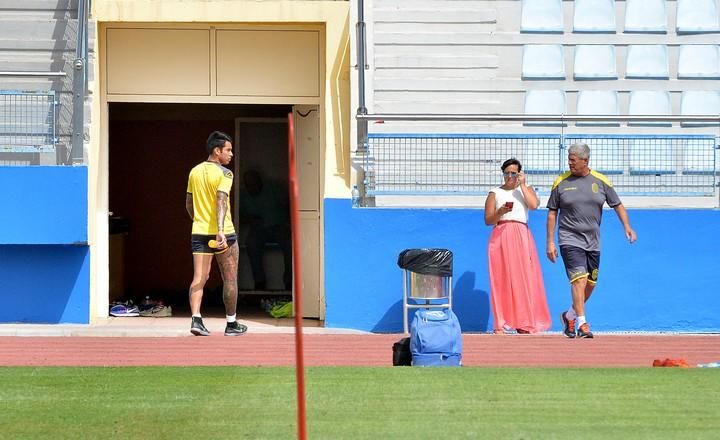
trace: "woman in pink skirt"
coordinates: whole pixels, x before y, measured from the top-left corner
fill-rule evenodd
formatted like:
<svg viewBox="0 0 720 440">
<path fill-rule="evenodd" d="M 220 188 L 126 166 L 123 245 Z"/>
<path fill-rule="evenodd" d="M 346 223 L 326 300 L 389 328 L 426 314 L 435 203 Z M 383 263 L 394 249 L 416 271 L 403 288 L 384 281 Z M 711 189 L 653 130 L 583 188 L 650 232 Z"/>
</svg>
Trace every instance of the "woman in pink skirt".
<svg viewBox="0 0 720 440">
<path fill-rule="evenodd" d="M 494 226 L 490 239 L 488 249 L 491 297 L 491 304 L 494 320 L 494 332 L 500 334 L 514 330 L 522 334 L 542 332 L 550 328 L 551 322 L 546 299 L 543 280 L 534 239 L 527 225 L 529 209 L 538 209 L 539 200 L 533 188 L 528 186 L 520 162 L 515 159 L 509 159 L 502 164 L 504 182 L 502 186 L 495 188 L 490 191 L 485 204 L 485 224 Z"/>
</svg>

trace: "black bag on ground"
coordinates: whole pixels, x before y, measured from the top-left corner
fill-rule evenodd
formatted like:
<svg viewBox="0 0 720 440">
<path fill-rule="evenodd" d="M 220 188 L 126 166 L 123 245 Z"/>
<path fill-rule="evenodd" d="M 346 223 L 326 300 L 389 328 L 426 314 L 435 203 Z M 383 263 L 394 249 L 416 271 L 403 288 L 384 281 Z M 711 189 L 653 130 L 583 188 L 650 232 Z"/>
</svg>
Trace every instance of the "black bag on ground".
<svg viewBox="0 0 720 440">
<path fill-rule="evenodd" d="M 410 348 L 410 337 L 406 337 L 401 339 L 393 344 L 393 366 L 411 366 L 412 358 Z"/>
</svg>

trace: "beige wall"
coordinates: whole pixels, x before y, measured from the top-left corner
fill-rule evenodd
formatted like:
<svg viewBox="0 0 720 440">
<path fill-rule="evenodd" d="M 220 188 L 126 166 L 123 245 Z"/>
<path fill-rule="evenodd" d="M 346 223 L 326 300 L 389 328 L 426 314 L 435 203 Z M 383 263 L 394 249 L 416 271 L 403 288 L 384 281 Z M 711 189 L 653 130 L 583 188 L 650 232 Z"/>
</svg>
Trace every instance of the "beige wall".
<svg viewBox="0 0 720 440">
<path fill-rule="evenodd" d="M 321 25 L 324 29 L 324 81 L 321 85 L 321 105 L 324 123 L 324 141 L 326 145 L 323 197 L 349 197 L 350 168 L 349 163 L 351 114 L 350 103 L 350 77 L 349 12 L 350 2 L 324 1 L 216 1 L 140 0 L 93 0 L 92 18 L 102 24 L 115 26 L 121 24 L 129 26 L 141 27 L 145 24 L 180 24 L 191 28 L 193 23 L 212 23 L 217 26 L 230 25 L 278 25 L 305 25 L 314 24 Z M 314 103 L 304 100 L 297 103 L 309 104 Z M 96 151 L 98 144 L 90 149 Z M 225 102 L 239 102 L 229 99 Z M 276 100 L 267 103 L 281 103 Z"/>
<path fill-rule="evenodd" d="M 108 101 L 131 101 L 144 100 L 163 101 L 257 103 L 309 103 L 320 106 L 323 96 L 321 86 L 323 79 L 324 28 L 319 25 L 267 25 L 229 24 L 217 25 L 201 24 L 155 24 L 149 25 L 103 24 L 101 32 L 105 87 Z"/>
<path fill-rule="evenodd" d="M 91 135 L 88 157 L 90 181 L 89 208 L 89 240 L 94 249 L 91 253 L 93 318 L 107 315 L 107 300 L 96 292 L 107 292 L 108 281 L 107 268 L 108 161 L 107 157 L 108 125 L 107 105 L 108 101 L 195 102 L 291 104 L 318 104 L 321 109 L 321 145 L 326 146 L 321 158 L 323 169 L 319 198 L 349 197 L 350 160 L 350 105 L 349 2 L 321 1 L 251 1 L 103 0 L 93 0 L 91 18 L 97 22 L 99 57 L 89 91 L 99 99 L 93 99 Z M 268 87 L 267 72 L 243 71 L 242 82 L 230 80 L 217 71 L 222 68 L 235 69 L 239 66 L 237 59 L 218 57 L 216 64 L 206 60 L 201 49 L 208 44 L 211 58 L 223 43 L 237 36 L 237 32 L 262 32 L 267 30 L 303 31 L 302 38 L 275 42 L 274 48 L 285 48 L 288 62 L 283 68 L 292 71 L 300 79 L 296 85 L 282 90 Z M 131 57 L 129 50 L 143 48 L 143 34 L 159 28 L 174 29 L 172 37 L 187 40 L 185 45 L 192 54 L 190 63 L 174 56 L 167 65 L 138 66 L 124 61 L 121 56 Z M 143 95 L 144 86 L 128 82 L 119 90 L 107 90 L 106 44 L 113 41 L 114 32 L 118 43 L 129 37 L 119 54 L 118 68 L 131 78 L 135 69 L 144 70 L 143 75 L 154 77 L 155 87 L 165 87 L 164 95 Z M 321 59 L 305 62 L 298 70 L 299 60 L 291 57 L 300 48 L 315 44 L 317 39 Z M 190 79 L 207 76 L 208 81 L 163 82 L 164 68 L 182 73 Z M 262 56 L 262 51 L 247 47 L 244 56 Z M 306 80 L 315 73 L 319 73 L 320 83 L 311 84 Z M 243 82 L 257 84 L 256 88 L 236 87 Z M 163 56 L 162 47 L 154 47 L 154 56 Z M 274 34 L 273 38 L 283 39 L 282 35 Z M 313 66 L 319 68 L 320 72 L 313 72 Z"/>
</svg>

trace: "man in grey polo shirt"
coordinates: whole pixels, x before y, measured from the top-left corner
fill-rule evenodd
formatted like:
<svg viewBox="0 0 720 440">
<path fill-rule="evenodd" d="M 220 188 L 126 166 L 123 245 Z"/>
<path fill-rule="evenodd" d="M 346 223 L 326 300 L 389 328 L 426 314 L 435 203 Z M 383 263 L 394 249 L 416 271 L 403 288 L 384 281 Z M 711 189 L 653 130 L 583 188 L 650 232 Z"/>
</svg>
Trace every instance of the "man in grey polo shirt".
<svg viewBox="0 0 720 440">
<path fill-rule="evenodd" d="M 565 312 L 561 313 L 564 335 L 569 338 L 592 338 L 593 336 L 585 315 L 585 303 L 590 297 L 597 282 L 600 258 L 600 227 L 603 205 L 607 202 L 615 211 L 624 228 L 627 239 L 632 243 L 637 239 L 636 234 L 630 225 L 627 213 L 609 179 L 602 174 L 589 168 L 590 148 L 585 144 L 574 144 L 569 147 L 568 154 L 569 171 L 561 175 L 554 181 L 550 197 L 547 204 L 548 211 L 547 224 L 547 256 L 554 264 L 558 255 L 554 239 L 559 210 L 559 239 L 560 251 L 571 286 L 572 306 Z M 576 333 L 575 326 L 576 319 L 578 327 Z"/>
</svg>

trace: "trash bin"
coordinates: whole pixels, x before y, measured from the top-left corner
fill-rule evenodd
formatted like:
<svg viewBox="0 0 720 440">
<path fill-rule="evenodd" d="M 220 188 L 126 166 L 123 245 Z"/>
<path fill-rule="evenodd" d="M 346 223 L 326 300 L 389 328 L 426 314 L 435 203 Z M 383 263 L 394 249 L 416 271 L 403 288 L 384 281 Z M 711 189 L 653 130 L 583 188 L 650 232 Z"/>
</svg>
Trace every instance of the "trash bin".
<svg viewBox="0 0 720 440">
<path fill-rule="evenodd" d="M 452 299 L 452 293 L 451 289 L 453 266 L 453 253 L 446 249 L 406 249 L 400 253 L 397 265 L 403 269 L 403 324 L 404 332 L 408 333 L 408 310 L 420 308 L 444 308 L 451 309 Z"/>
</svg>

